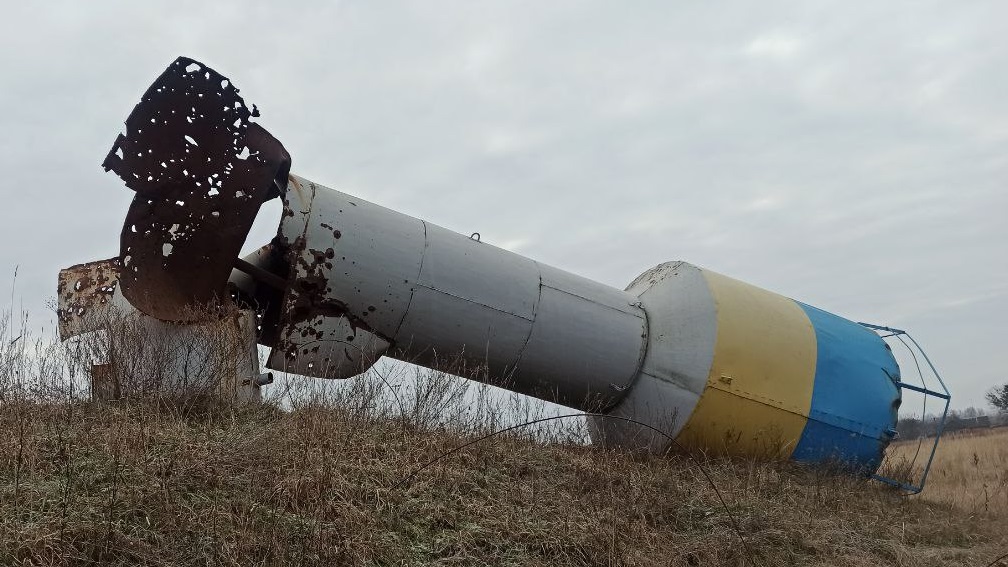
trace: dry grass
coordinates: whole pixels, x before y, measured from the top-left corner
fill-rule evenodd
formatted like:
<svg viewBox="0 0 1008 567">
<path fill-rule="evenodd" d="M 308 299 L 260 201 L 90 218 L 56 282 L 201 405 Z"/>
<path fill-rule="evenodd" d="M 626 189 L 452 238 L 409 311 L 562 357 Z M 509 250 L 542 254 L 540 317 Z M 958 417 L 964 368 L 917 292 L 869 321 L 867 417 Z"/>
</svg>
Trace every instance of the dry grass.
<svg viewBox="0 0 1008 567">
<path fill-rule="evenodd" d="M 961 512 L 987 514 L 997 517 L 1008 524 L 1008 426 L 994 429 L 968 430 L 945 435 L 939 444 L 925 490 L 919 498 L 948 505 Z M 912 459 L 917 450 L 918 441 L 906 441 L 894 445 L 889 453 L 898 458 Z M 918 462 L 925 461 L 932 440 L 924 440 Z"/>
<path fill-rule="evenodd" d="M 443 430 L 421 429 L 399 419 L 367 420 L 339 408 L 311 407 L 287 413 L 266 408 L 238 410 L 210 407 L 184 416 L 167 408 L 138 403 L 100 405 L 77 403 L 0 409 L 0 428 L 17 433 L 0 441 L 0 564 L 295 564 L 325 562 L 336 564 L 661 565 L 947 565 L 980 564 L 1006 543 L 987 517 L 958 514 L 944 506 L 905 498 L 871 483 L 780 463 L 708 461 L 703 464 L 728 505 L 723 508 L 699 466 L 683 455 L 658 458 L 506 436 L 472 446 L 411 477 L 413 470 L 467 439 Z M 739 541 L 736 522 L 749 549 Z"/>
<path fill-rule="evenodd" d="M 351 381 L 345 389 L 289 392 L 285 412 L 268 403 L 241 408 L 211 402 L 178 404 L 160 394 L 107 403 L 84 402 L 66 375 L 75 365 L 72 349 L 11 340 L 0 325 L 0 432 L 0 524 L 0 565 L 432 565 L 985 565 L 1008 545 L 995 513 L 963 513 L 947 505 L 903 496 L 874 483 L 792 464 L 706 459 L 701 455 L 651 455 L 584 447 L 571 423 L 495 436 L 439 458 L 511 420 L 537 417 L 537 409 L 518 397 L 497 404 L 450 375 L 419 371 L 407 381 L 375 373 Z M 397 399 L 389 397 L 389 385 L 399 386 Z"/>
</svg>

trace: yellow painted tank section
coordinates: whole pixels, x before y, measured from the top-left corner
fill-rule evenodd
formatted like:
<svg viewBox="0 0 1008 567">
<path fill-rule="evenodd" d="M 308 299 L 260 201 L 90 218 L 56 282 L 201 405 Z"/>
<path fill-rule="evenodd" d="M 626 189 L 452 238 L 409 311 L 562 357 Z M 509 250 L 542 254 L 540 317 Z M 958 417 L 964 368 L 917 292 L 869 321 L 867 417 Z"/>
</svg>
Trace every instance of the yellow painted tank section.
<svg viewBox="0 0 1008 567">
<path fill-rule="evenodd" d="M 815 332 L 809 319 L 796 301 L 708 270 L 702 270 L 714 299 L 717 320 L 715 350 L 707 384 L 692 414 L 678 437 L 680 443 L 724 453 L 789 458 L 801 436 L 809 414 L 814 383 L 817 349 Z"/>
</svg>

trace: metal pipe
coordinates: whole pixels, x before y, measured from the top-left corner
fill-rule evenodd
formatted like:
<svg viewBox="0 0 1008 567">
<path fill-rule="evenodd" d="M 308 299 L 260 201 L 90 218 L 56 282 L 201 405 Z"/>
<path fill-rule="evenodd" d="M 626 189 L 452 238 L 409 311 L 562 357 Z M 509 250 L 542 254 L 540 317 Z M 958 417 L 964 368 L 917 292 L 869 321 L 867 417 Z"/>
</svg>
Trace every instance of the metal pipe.
<svg viewBox="0 0 1008 567">
<path fill-rule="evenodd" d="M 250 276 L 255 280 L 278 290 L 283 290 L 287 288 L 287 283 L 285 279 L 245 260 L 241 258 L 237 258 L 233 266 L 238 270 Z"/>
</svg>

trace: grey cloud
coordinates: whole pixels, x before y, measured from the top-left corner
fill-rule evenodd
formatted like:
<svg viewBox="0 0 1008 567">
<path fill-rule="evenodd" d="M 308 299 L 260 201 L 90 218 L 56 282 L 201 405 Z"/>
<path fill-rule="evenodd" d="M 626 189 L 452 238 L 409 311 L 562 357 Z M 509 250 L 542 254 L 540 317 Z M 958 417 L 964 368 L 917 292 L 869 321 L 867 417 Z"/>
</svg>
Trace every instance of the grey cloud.
<svg viewBox="0 0 1008 567">
<path fill-rule="evenodd" d="M 263 112 L 262 122 L 290 149 L 296 172 L 395 209 L 507 246 L 545 262 L 621 287 L 651 264 L 681 258 L 854 318 L 903 326 L 916 333 L 955 387 L 956 405 L 977 405 L 990 382 L 1006 380 L 1001 321 L 1008 312 L 1005 212 L 1008 132 L 1005 22 L 1008 10 L 998 2 L 942 4 L 849 2 L 676 4 L 538 3 L 307 2 L 283 9 L 266 2 L 168 2 L 95 6 L 68 2 L 14 7 L 0 35 L 4 131 L 0 151 L 5 166 L 2 265 L 21 264 L 18 293 L 33 310 L 54 294 L 55 273 L 63 265 L 113 255 L 129 192 L 97 167 L 123 120 L 151 78 L 177 54 L 193 55 L 230 77 Z M 274 227 L 264 215 L 248 245 L 267 240 Z"/>
</svg>

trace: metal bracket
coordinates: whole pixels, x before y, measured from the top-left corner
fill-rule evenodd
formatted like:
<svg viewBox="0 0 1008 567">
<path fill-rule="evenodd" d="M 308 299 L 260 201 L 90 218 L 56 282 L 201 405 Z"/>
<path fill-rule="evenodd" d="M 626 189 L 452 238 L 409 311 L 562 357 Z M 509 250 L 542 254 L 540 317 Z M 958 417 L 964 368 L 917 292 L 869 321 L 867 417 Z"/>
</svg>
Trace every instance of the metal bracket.
<svg viewBox="0 0 1008 567">
<path fill-rule="evenodd" d="M 904 491 L 910 494 L 919 494 L 923 489 L 944 428 L 949 408 L 951 395 L 942 378 L 933 364 L 915 339 L 904 330 L 861 322 L 858 323 L 863 326 L 875 331 L 884 333 L 881 338 L 897 337 L 910 351 L 912 356 L 916 359 L 915 351 L 920 354 L 938 381 L 942 391 L 931 390 L 925 385 L 920 386 L 909 384 L 897 379 L 893 381 L 901 390 L 905 389 L 922 394 L 926 397 L 934 397 L 945 401 L 943 412 L 935 433 L 935 438 L 926 463 L 918 481 L 905 482 L 878 474 L 873 474 L 871 478 Z M 913 348 L 901 339 L 904 335 L 912 344 Z"/>
</svg>

